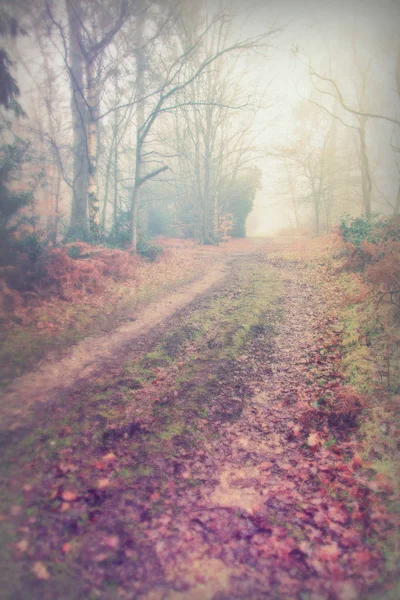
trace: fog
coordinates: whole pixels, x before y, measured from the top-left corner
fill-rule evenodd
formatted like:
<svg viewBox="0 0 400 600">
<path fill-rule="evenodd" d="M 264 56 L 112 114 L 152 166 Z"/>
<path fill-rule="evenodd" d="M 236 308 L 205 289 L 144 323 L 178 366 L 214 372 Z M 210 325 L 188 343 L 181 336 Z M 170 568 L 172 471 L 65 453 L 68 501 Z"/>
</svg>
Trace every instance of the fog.
<svg viewBox="0 0 400 600">
<path fill-rule="evenodd" d="M 35 184 L 36 211 L 44 228 L 56 228 L 57 239 L 70 229 L 80 228 L 102 238 L 119 229 L 136 244 L 141 235 L 189 236 L 202 241 L 218 240 L 227 218 L 236 223 L 235 235 L 244 235 L 244 219 L 248 235 L 266 235 L 284 227 L 303 228 L 318 234 L 331 229 L 345 212 L 356 215 L 377 212 L 388 214 L 400 211 L 398 134 L 400 41 L 398 32 L 399 2 L 371 2 L 210 2 L 110 3 L 61 2 L 9 4 L 8 8 L 28 34 L 4 42 L 13 61 L 12 72 L 20 89 L 19 102 L 27 118 L 15 118 L 10 110 L 3 111 L 3 135 L 15 135 L 31 144 L 30 167 L 23 170 L 28 185 Z"/>
</svg>

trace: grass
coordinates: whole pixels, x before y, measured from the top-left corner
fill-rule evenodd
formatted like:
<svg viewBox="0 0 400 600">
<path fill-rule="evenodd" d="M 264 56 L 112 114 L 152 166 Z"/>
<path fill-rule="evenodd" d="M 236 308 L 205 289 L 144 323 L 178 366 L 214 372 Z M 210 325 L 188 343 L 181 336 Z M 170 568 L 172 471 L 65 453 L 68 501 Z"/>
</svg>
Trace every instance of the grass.
<svg viewBox="0 0 400 600">
<path fill-rule="evenodd" d="M 273 333 L 268 313 L 280 290 L 274 271 L 266 266 L 244 261 L 235 274 L 236 279 L 226 286 L 217 297 L 205 298 L 195 304 L 182 316 L 179 324 L 163 336 L 153 348 L 135 360 L 127 359 L 123 366 L 125 376 L 138 385 L 128 389 L 119 383 L 120 375 L 106 375 L 70 397 L 67 404 L 61 405 L 58 413 L 44 415 L 45 425 L 24 438 L 8 452 L 7 457 L 12 465 L 7 478 L 35 480 L 39 489 L 35 504 L 26 507 L 37 520 L 55 536 L 54 530 L 67 515 L 59 512 L 60 500 L 56 497 L 49 501 L 50 490 L 40 485 L 46 478 L 46 471 L 69 460 L 80 463 L 78 471 L 64 477 L 64 482 L 80 493 L 86 493 L 98 478 L 110 477 L 113 486 L 125 494 L 135 486 L 134 495 L 147 494 L 155 482 L 164 484 L 164 476 L 157 466 L 158 457 L 169 458 L 179 453 L 180 443 L 186 448 L 201 445 L 205 439 L 198 422 L 210 417 L 213 402 L 218 403 L 219 385 L 229 381 L 231 368 L 237 356 L 246 352 L 246 345 L 261 331 L 267 336 Z M 79 570 L 74 557 L 61 564 L 44 560 L 52 575 L 51 582 L 43 582 L 29 597 L 49 599 L 47 587 L 51 584 L 52 596 L 74 600 L 80 596 L 79 585 L 74 579 Z M 14 560 L 11 553 L 3 562 L 3 573 L 8 560 L 16 562 L 15 573 L 10 572 L 9 589 L 17 593 L 8 599 L 25 595 L 32 584 L 32 574 L 21 581 L 22 559 Z M 96 471 L 96 462 L 111 449 L 118 458 L 114 472 Z M 136 420 L 130 409 L 149 418 L 149 429 L 138 429 L 131 437 L 126 428 Z M 152 383 L 156 378 L 158 368 L 168 375 L 159 399 L 167 398 L 166 404 L 154 402 L 154 391 L 159 388 Z M 203 483 L 199 478 L 179 479 L 179 485 L 195 489 Z M 82 514 L 79 518 L 82 538 L 93 525 Z M 104 434 L 116 431 L 109 448 L 105 446 Z M 18 500 L 16 492 L 10 492 L 9 502 L 14 503 Z M 24 470 L 35 455 L 35 467 Z M 59 434 L 61 427 L 69 427 L 71 431 Z M 153 395 L 147 403 L 147 385 Z M 220 434 L 216 432 L 209 435 L 217 439 Z M 3 548 L 12 543 L 5 540 Z"/>
<path fill-rule="evenodd" d="M 385 385 L 389 394 L 398 387 L 396 376 L 400 381 L 400 375 L 394 372 L 392 382 L 386 381 L 382 374 L 385 342 L 384 329 L 379 322 L 379 318 L 373 298 L 369 297 L 362 299 L 360 292 L 360 279 L 349 274 L 344 274 L 338 278 L 339 287 L 348 300 L 339 312 L 339 322 L 342 327 L 342 340 L 343 358 L 341 367 L 346 383 L 351 384 L 356 391 L 367 398 L 368 406 L 360 422 L 359 435 L 362 458 L 377 475 L 384 475 L 391 483 L 395 499 L 400 493 L 400 469 L 397 458 L 399 440 L 389 433 L 399 427 L 398 414 L 386 406 L 382 389 Z M 394 600 L 400 597 L 400 587 L 398 569 L 400 562 L 400 549 L 398 532 L 394 532 L 383 542 L 373 536 L 370 542 L 385 558 L 385 569 L 382 575 L 382 582 L 393 581 L 393 589 L 368 594 L 368 600 Z M 400 516 L 400 502 L 389 498 L 386 502 L 388 510 Z M 396 324 L 392 314 L 392 334 L 400 333 L 400 329 Z"/>
<path fill-rule="evenodd" d="M 164 270 L 159 266 L 150 283 L 143 283 L 137 287 L 133 281 L 129 287 L 125 282 L 110 282 L 105 294 L 82 299 L 70 303 L 56 298 L 49 302 L 45 302 L 31 311 L 29 324 L 19 317 L 11 317 L 0 333 L 0 387 L 7 386 L 16 378 L 33 368 L 50 353 L 54 353 L 54 358 L 59 358 L 64 350 L 93 334 L 101 335 L 116 328 L 126 312 L 131 313 L 152 302 L 158 300 L 197 279 L 202 268 L 206 268 L 206 260 L 197 265 L 198 269 L 186 270 L 184 276 L 179 270 L 168 267 Z M 146 269 L 155 268 L 147 265 Z M 164 280 L 167 272 L 168 281 Z"/>
</svg>

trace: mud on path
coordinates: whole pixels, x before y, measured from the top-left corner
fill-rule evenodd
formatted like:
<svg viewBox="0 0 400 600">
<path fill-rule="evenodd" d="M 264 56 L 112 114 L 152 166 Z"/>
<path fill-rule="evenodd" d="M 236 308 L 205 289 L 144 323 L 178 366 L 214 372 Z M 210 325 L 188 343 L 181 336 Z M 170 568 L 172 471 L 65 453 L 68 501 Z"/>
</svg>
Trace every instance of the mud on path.
<svg viewBox="0 0 400 600">
<path fill-rule="evenodd" d="M 7 552 L 2 587 L 4 598 L 30 599 L 213 600 L 249 599 L 354 600 L 365 598 L 379 586 L 382 561 L 378 541 L 393 527 L 381 503 L 381 490 L 372 490 L 366 477 L 351 465 L 356 442 L 351 433 L 333 442 L 329 430 L 316 433 L 299 408 L 320 376 L 338 381 L 334 347 L 316 365 L 315 350 L 327 327 L 335 327 L 330 306 L 322 299 L 315 270 L 300 261 L 290 261 L 270 242 L 265 249 L 234 259 L 226 277 L 169 321 L 167 327 L 138 353 L 125 348 L 124 356 L 70 389 L 62 402 L 55 402 L 38 416 L 37 428 L 6 454 L 12 466 L 5 479 L 3 526 Z"/>
</svg>

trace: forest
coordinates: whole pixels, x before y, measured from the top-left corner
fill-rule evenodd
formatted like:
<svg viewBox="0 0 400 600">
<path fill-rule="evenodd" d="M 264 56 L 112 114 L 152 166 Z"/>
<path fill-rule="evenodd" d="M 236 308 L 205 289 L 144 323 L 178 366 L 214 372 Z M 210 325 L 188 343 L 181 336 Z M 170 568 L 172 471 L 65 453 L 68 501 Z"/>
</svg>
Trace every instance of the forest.
<svg viewBox="0 0 400 600">
<path fill-rule="evenodd" d="M 0 7 L 0 496 L 0 600 L 262 600 L 397 600 L 400 596 L 400 74 L 399 0 L 376 2 L 220 0 L 3 0 Z"/>
</svg>

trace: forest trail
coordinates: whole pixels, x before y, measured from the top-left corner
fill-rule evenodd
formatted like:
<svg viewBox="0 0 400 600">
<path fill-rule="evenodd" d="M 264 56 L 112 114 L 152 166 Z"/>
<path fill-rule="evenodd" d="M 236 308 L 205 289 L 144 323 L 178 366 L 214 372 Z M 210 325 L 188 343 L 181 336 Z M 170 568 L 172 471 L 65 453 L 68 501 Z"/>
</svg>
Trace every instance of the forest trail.
<svg viewBox="0 0 400 600">
<path fill-rule="evenodd" d="M 0 520 L 9 553 L 0 583 L 4 598 L 42 600 L 97 598 L 108 600 L 219 600 L 246 599 L 357 600 L 366 597 L 379 581 L 382 558 L 371 542 L 373 536 L 385 536 L 392 525 L 382 505 L 380 488 L 375 490 L 358 467 L 355 433 L 321 427 L 317 432 L 302 408 L 323 379 L 334 392 L 342 380 L 336 368 L 341 345 L 320 345 L 327 335 L 338 336 L 333 308 L 323 294 L 324 271 L 291 252 L 287 245 L 270 241 L 250 254 L 233 257 L 191 290 L 192 302 L 187 294 L 176 295 L 175 314 L 142 348 L 125 348 L 123 354 L 96 371 L 70 388 L 62 400 L 36 411 L 36 428 L 5 453 L 12 466 L 5 476 L 4 513 Z M 172 314 L 172 309 L 154 316 L 153 325 Z M 119 331 L 121 345 L 127 342 L 128 328 Z M 136 321 L 130 333 L 143 333 Z"/>
<path fill-rule="evenodd" d="M 147 335 L 152 329 L 159 327 L 173 315 L 217 283 L 224 277 L 232 257 L 221 255 L 215 259 L 206 275 L 193 283 L 182 285 L 179 290 L 151 303 L 134 314 L 130 310 L 126 319 L 128 323 L 105 335 L 86 338 L 68 350 L 63 358 L 58 360 L 43 359 L 37 369 L 20 377 L 1 393 L 0 420 L 0 430 L 13 430 L 20 426 L 30 409 L 38 403 L 46 402 L 63 393 L 81 379 L 85 380 L 106 363 L 115 362 L 116 356 L 122 356 L 127 346 L 132 346 L 140 338 Z M 255 241 L 254 245 L 247 250 L 252 252 L 260 242 Z"/>
</svg>

